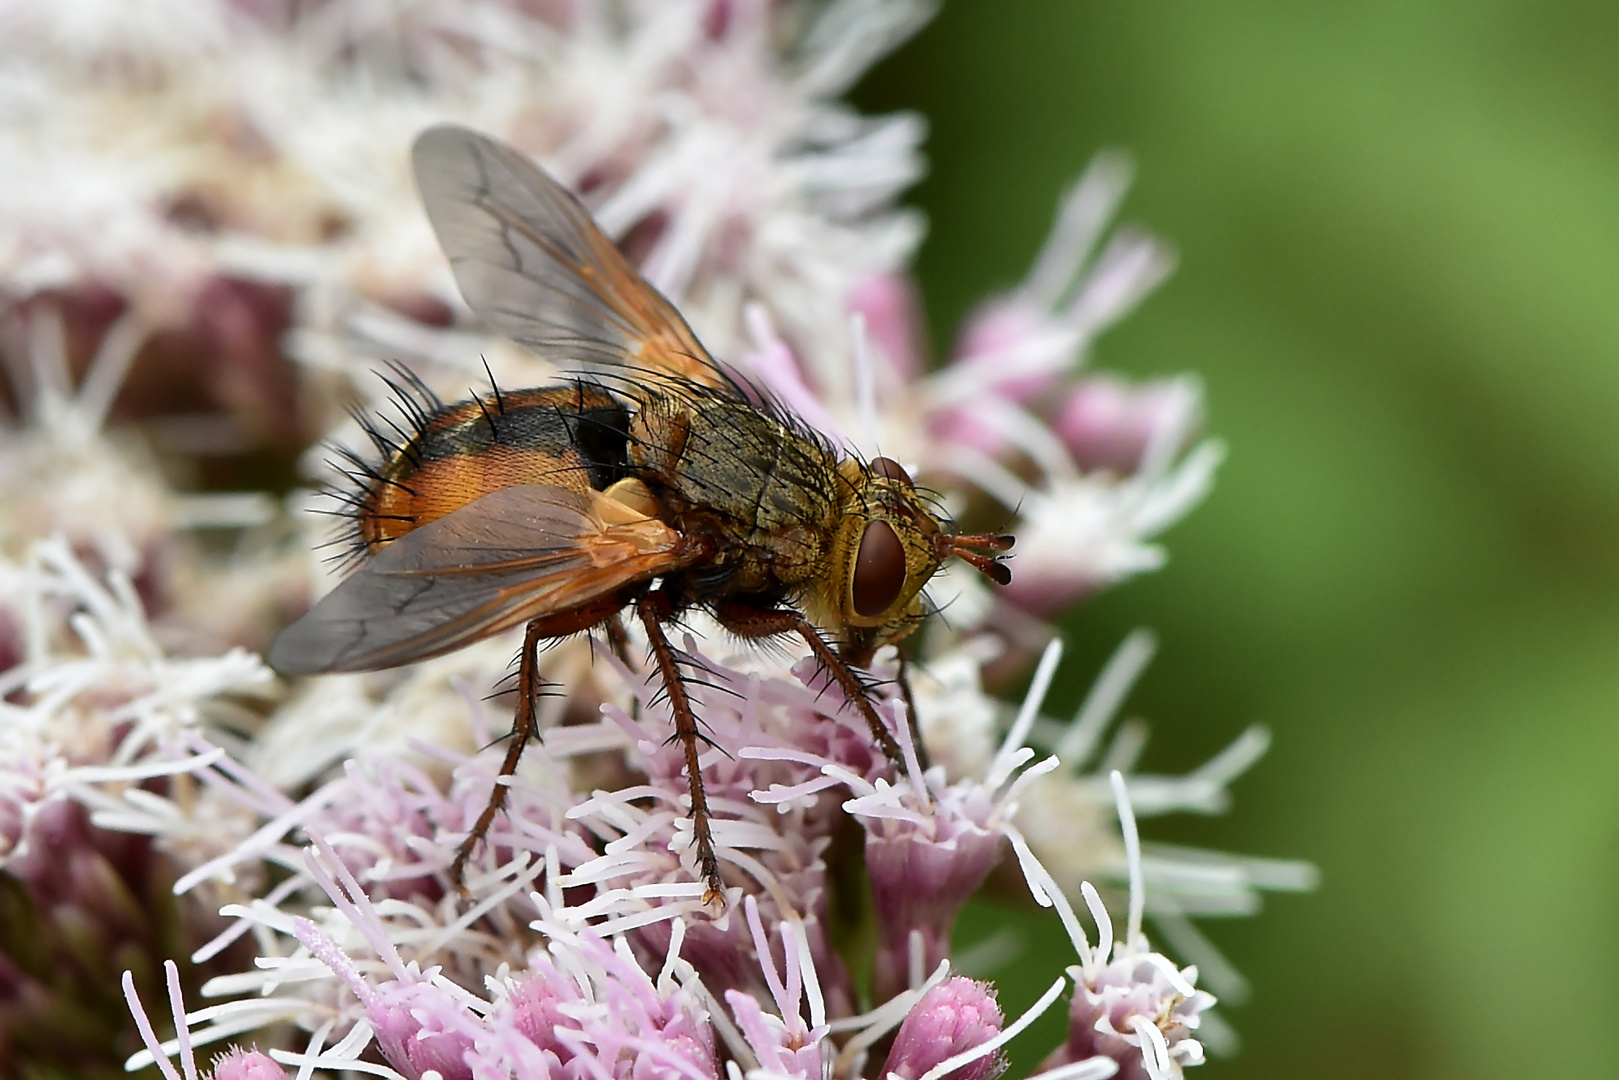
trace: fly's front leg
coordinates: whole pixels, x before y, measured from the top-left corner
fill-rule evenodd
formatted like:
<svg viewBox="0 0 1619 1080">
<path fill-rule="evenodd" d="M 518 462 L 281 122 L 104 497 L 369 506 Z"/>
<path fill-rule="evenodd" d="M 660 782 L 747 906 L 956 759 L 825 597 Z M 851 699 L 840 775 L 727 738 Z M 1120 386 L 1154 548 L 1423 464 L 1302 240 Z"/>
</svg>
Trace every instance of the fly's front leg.
<svg viewBox="0 0 1619 1080">
<path fill-rule="evenodd" d="M 723 626 L 742 637 L 760 638 L 793 632 L 801 636 L 843 691 L 846 699 L 854 703 L 869 725 L 874 739 L 886 756 L 903 770 L 907 768 L 900 746 L 879 717 L 871 702 L 866 688 L 854 671 L 821 636 L 819 632 L 801 613 L 788 609 L 769 609 L 731 602 L 719 606 L 715 614 Z"/>
<path fill-rule="evenodd" d="M 706 885 L 703 903 L 723 902 L 724 896 L 712 834 L 711 824 L 699 762 L 699 727 L 672 648 L 662 628 L 675 614 L 669 597 L 660 590 L 653 590 L 637 602 L 636 611 L 646 630 L 654 662 L 663 681 L 673 716 L 677 737 L 682 746 L 692 805 L 693 830 L 699 871 Z"/>
<path fill-rule="evenodd" d="M 925 773 L 931 766 L 930 759 L 920 731 L 914 696 L 909 676 L 909 663 L 903 646 L 896 646 L 898 662 L 897 681 L 906 709 L 908 726 L 920 767 Z"/>
</svg>

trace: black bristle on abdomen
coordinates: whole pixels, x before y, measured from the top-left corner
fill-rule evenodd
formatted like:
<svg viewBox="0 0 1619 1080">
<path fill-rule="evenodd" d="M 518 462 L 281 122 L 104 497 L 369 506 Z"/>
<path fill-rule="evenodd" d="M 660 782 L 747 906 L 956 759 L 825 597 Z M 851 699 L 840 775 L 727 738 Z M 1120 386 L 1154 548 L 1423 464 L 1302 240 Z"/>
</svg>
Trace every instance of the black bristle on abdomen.
<svg viewBox="0 0 1619 1080">
<path fill-rule="evenodd" d="M 376 459 L 336 444 L 329 465 L 341 477 L 322 493 L 336 504 L 325 512 L 349 522 L 344 535 L 334 543 L 344 548 L 333 557 L 339 563 L 355 562 L 374 552 L 382 542 L 365 540 L 364 521 L 415 521 L 402 515 L 379 513 L 377 492 L 385 485 L 420 499 L 420 485 L 413 485 L 410 477 L 434 461 L 501 450 L 554 455 L 563 468 L 568 460 L 587 473 L 589 486 L 601 491 L 632 473 L 628 458 L 631 411 L 600 384 L 582 381 L 528 390 L 502 391 L 492 380 L 490 392 L 446 405 L 420 378 L 401 364 L 390 362 L 388 373 L 377 372 L 390 391 L 392 411 L 368 411 L 356 406 L 348 410 L 375 449 Z"/>
<path fill-rule="evenodd" d="M 371 510 L 372 500 L 379 486 L 387 485 L 416 498 L 419 493 L 401 478 L 409 472 L 400 468 L 398 462 L 408 462 L 411 469 L 419 468 L 423 459 L 422 448 L 438 418 L 448 411 L 441 398 L 414 372 L 398 360 L 389 360 L 386 371 L 375 372 L 389 391 L 389 401 L 396 415 L 351 404 L 347 411 L 374 448 L 378 460 L 373 460 L 349 447 L 334 443 L 328 445 L 334 456 L 326 463 L 341 479 L 325 484 L 319 494 L 337 504 L 318 512 L 346 520 L 343 532 L 323 546 L 340 548 L 329 558 L 340 566 L 356 562 L 371 554 L 372 546 L 362 537 L 361 520 L 410 520 L 399 515 L 380 515 Z"/>
</svg>

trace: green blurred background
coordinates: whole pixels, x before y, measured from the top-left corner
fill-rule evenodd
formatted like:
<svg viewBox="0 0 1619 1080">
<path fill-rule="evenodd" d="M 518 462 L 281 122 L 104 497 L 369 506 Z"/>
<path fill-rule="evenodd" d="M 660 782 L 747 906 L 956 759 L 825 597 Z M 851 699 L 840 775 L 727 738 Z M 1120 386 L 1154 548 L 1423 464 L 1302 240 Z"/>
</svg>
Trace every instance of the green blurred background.
<svg viewBox="0 0 1619 1080">
<path fill-rule="evenodd" d="M 1619 5 L 1595 3 L 1117 3 L 1035 0 L 1006 5 L 959 0 L 857 91 L 863 109 L 920 108 L 931 121 L 931 174 L 914 195 L 933 223 L 918 269 L 940 341 L 975 300 L 1020 278 L 1048 228 L 1059 192 L 1101 146 L 1128 148 L 1140 172 L 1125 213 L 1175 242 L 1182 264 L 1169 285 L 1098 345 L 1096 365 L 1140 375 L 1198 371 L 1206 382 L 1211 428 L 1231 449 L 1212 499 L 1169 535 L 1170 567 L 1110 593 L 1068 621 L 1069 660 L 1052 704 L 1067 707 L 1129 628 L 1155 627 L 1163 647 L 1128 706 L 1155 725 L 1145 768 L 1177 772 L 1196 765 L 1256 719 L 1274 728 L 1273 752 L 1236 786 L 1237 807 L 1224 819 L 1151 821 L 1148 837 L 1316 861 L 1324 881 L 1315 895 L 1273 897 L 1259 918 L 1203 925 L 1255 984 L 1251 1002 L 1226 1014 L 1245 1039 L 1239 1055 L 1197 1071 L 1200 1077 L 1619 1077 L 1612 1048 L 1619 1009 L 1619 257 Z M 1029 961 L 1006 989 L 1006 1004 L 1020 1009 L 1053 975 Z"/>
</svg>

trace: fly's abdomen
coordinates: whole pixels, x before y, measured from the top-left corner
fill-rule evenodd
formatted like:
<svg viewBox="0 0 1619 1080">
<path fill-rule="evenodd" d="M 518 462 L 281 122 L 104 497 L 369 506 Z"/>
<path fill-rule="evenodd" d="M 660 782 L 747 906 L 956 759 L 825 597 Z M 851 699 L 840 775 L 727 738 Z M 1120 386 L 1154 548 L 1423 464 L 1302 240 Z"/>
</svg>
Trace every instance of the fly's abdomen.
<svg viewBox="0 0 1619 1080">
<path fill-rule="evenodd" d="M 357 547 L 364 554 L 374 553 L 388 542 L 501 488 L 545 483 L 577 492 L 605 488 L 628 473 L 626 448 L 629 414 L 625 407 L 599 386 L 582 383 L 502 392 L 446 406 L 433 402 L 401 405 L 410 426 L 384 434 L 372 420 L 366 430 L 387 456 L 379 466 L 367 467 L 355 478 L 362 490 L 347 498 L 355 524 Z"/>
</svg>

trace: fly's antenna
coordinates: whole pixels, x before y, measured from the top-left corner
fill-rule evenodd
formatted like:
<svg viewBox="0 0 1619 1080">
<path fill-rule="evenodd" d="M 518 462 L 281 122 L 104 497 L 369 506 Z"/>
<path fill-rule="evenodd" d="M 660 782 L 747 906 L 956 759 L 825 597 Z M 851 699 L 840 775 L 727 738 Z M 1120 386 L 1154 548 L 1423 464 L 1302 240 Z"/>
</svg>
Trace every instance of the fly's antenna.
<svg viewBox="0 0 1619 1080">
<path fill-rule="evenodd" d="M 953 555 L 960 558 L 1003 587 L 1011 582 L 1011 571 L 1004 561 L 1004 553 L 1013 547 L 1015 539 L 1012 535 L 987 533 L 954 535 L 938 533 L 935 539 L 936 553 L 940 559 Z"/>
</svg>

